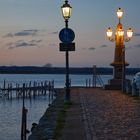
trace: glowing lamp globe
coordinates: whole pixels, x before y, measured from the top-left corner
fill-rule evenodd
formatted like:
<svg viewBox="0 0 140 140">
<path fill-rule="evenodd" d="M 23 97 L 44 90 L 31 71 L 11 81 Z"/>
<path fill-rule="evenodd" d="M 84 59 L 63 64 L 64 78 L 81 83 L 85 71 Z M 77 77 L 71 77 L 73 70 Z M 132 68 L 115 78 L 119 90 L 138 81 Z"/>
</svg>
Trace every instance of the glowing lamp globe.
<svg viewBox="0 0 140 140">
<path fill-rule="evenodd" d="M 117 32 L 119 36 L 124 36 L 124 30 L 123 29 L 119 29 Z"/>
<path fill-rule="evenodd" d="M 113 32 L 111 28 L 110 27 L 108 28 L 106 33 L 108 38 L 111 38 L 113 34 Z"/>
<path fill-rule="evenodd" d="M 72 10 L 72 6 L 71 8 L 70 3 L 69 5 L 67 0 L 65 1 L 65 5 L 64 3 L 62 7 L 61 6 L 62 14 L 65 20 L 68 20 L 71 16 Z"/>
<path fill-rule="evenodd" d="M 120 7 L 117 11 L 117 15 L 119 19 L 121 19 L 123 15 L 123 11 Z"/>
<path fill-rule="evenodd" d="M 130 27 L 127 31 L 127 36 L 128 38 L 132 38 L 133 35 L 133 31 Z"/>
</svg>

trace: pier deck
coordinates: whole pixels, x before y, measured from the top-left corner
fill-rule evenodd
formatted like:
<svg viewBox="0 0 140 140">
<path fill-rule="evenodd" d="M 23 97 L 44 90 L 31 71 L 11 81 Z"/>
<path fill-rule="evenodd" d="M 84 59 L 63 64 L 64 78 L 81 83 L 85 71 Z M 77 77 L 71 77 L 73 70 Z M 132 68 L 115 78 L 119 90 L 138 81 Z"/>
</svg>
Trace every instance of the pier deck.
<svg viewBox="0 0 140 140">
<path fill-rule="evenodd" d="M 68 110 L 66 119 L 66 123 L 64 128 L 62 132 L 62 135 L 59 140 L 139 140 L 140 138 L 140 101 L 139 97 L 130 97 L 129 95 L 125 95 L 119 91 L 111 90 L 105 90 L 98 88 L 73 88 L 71 91 L 71 98 L 73 102 L 73 103 L 72 107 Z"/>
<path fill-rule="evenodd" d="M 4 98 L 11 99 L 16 98 L 23 97 L 23 93 L 25 97 L 29 97 L 31 100 L 32 95 L 34 97 L 38 95 L 46 95 L 48 92 L 50 97 L 51 94 L 52 96 L 55 90 L 54 87 L 54 81 L 51 81 L 47 82 L 49 81 L 35 82 L 36 81 L 32 82 L 30 81 L 29 83 L 25 83 L 21 84 L 16 83 L 13 87 L 13 84 L 11 83 L 7 83 L 4 81 L 3 87 L 0 87 L 0 98 Z"/>
</svg>

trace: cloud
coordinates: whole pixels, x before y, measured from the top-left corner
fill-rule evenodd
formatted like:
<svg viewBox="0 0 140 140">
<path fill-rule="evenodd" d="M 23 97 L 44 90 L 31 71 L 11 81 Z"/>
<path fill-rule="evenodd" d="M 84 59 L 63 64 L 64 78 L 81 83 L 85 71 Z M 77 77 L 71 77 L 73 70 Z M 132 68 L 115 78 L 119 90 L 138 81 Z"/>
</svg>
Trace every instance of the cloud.
<svg viewBox="0 0 140 140">
<path fill-rule="evenodd" d="M 140 44 L 138 44 L 133 47 L 135 47 L 140 48 Z"/>
<path fill-rule="evenodd" d="M 15 36 L 35 36 L 37 32 L 37 30 L 23 30 L 25 31 L 18 32 L 13 35 Z"/>
<path fill-rule="evenodd" d="M 3 37 L 11 37 L 15 36 L 11 33 L 8 33 L 8 34 Z"/>
<path fill-rule="evenodd" d="M 134 33 L 134 36 L 140 36 L 140 33 Z"/>
<path fill-rule="evenodd" d="M 21 36 L 19 37 L 26 36 L 36 36 L 39 31 L 40 30 L 35 29 L 31 30 L 25 30 L 14 33 L 9 33 L 3 37 L 8 37 Z"/>
<path fill-rule="evenodd" d="M 101 45 L 100 48 L 102 48 L 109 47 L 107 45 Z"/>
<path fill-rule="evenodd" d="M 49 47 L 57 47 L 59 45 L 55 43 L 51 43 L 50 42 Z"/>
<path fill-rule="evenodd" d="M 13 49 L 23 47 L 39 47 L 39 43 L 43 40 L 33 40 L 29 41 L 19 40 L 20 41 L 12 42 L 11 42 L 7 44 L 9 50 L 10 48 L 10 50 Z"/>
<path fill-rule="evenodd" d="M 23 30 L 18 32 L 12 33 L 12 32 L 7 34 L 2 37 L 7 38 L 16 37 L 20 37 L 33 36 L 31 37 L 38 36 L 47 36 L 47 34 L 50 35 L 57 35 L 58 33 L 58 31 L 53 31 L 48 33 L 47 30 L 43 29 L 45 30 L 32 29 L 28 29 L 30 30 Z"/>
<path fill-rule="evenodd" d="M 82 47 L 82 50 L 86 50 L 85 46 L 83 49 Z"/>
<path fill-rule="evenodd" d="M 57 32 L 59 31 L 53 31 L 55 32 L 51 32 L 50 34 L 54 34 L 54 35 L 59 33 Z"/>
<path fill-rule="evenodd" d="M 95 48 L 93 47 L 91 47 L 87 49 L 91 50 L 95 50 Z"/>
<path fill-rule="evenodd" d="M 40 40 L 32 40 L 29 42 L 34 43 L 38 43 L 42 42 L 41 38 Z"/>
</svg>

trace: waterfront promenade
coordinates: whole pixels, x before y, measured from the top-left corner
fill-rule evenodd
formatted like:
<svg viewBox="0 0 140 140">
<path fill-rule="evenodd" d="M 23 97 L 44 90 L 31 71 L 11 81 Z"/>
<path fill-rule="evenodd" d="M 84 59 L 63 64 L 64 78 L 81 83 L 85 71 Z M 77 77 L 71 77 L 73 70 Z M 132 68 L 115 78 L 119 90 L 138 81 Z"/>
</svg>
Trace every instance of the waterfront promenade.
<svg viewBox="0 0 140 140">
<path fill-rule="evenodd" d="M 121 93 L 121 91 L 104 90 L 99 88 L 72 88 L 71 93 L 71 99 L 73 103 L 73 104 L 70 109 L 68 109 L 67 113 L 66 122 L 64 128 L 61 133 L 62 134 L 59 140 L 139 140 L 140 138 L 140 101 L 139 97 L 132 97 L 128 95 Z"/>
</svg>

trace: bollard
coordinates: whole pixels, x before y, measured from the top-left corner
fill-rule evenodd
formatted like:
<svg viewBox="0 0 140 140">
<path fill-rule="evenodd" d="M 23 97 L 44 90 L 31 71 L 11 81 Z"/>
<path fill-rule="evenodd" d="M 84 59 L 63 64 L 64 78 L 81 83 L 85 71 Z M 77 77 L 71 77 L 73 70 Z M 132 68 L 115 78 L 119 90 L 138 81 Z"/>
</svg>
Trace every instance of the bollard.
<svg viewBox="0 0 140 140">
<path fill-rule="evenodd" d="M 137 92 L 136 83 L 132 83 L 132 96 L 136 96 L 137 94 Z"/>
<path fill-rule="evenodd" d="M 138 95 L 140 98 L 140 88 L 138 88 Z"/>
<path fill-rule="evenodd" d="M 131 84 L 127 82 L 126 83 L 126 93 L 129 94 L 130 94 L 132 89 L 131 88 Z"/>
</svg>

